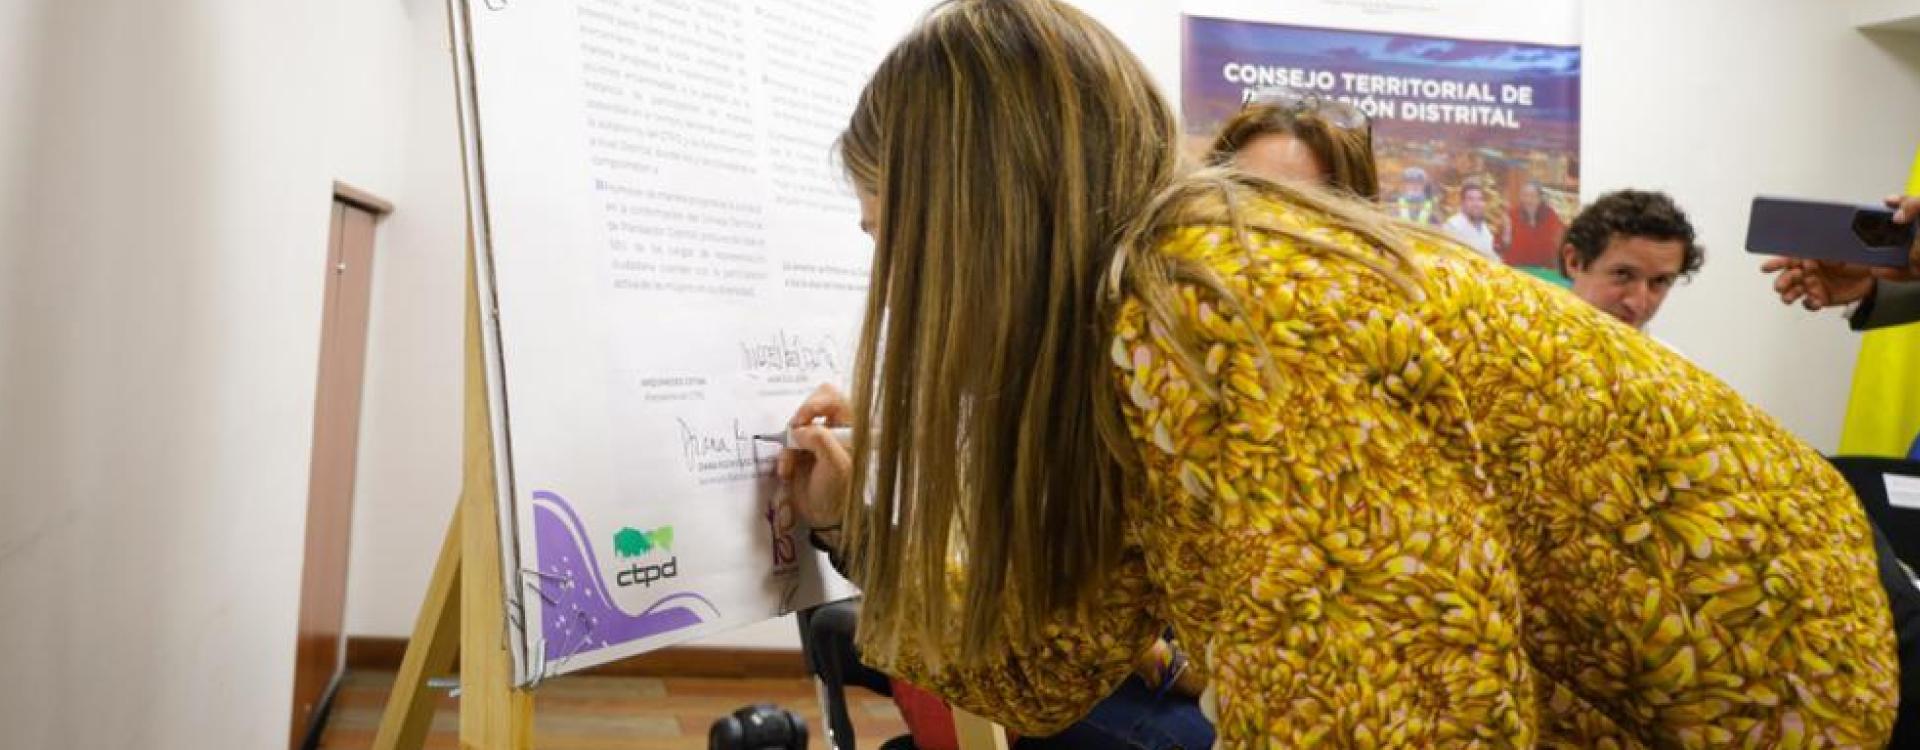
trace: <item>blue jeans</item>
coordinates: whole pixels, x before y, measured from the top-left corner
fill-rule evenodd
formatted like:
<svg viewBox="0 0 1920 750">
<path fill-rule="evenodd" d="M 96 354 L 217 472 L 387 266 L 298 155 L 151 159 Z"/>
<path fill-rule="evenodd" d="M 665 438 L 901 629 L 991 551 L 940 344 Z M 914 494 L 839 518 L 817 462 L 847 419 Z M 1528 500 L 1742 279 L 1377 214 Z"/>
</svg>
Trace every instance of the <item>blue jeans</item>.
<svg viewBox="0 0 1920 750">
<path fill-rule="evenodd" d="M 1100 703 L 1082 720 L 1060 733 L 1050 737 L 1023 737 L 1014 747 L 1018 750 L 1206 750 L 1212 747 L 1215 736 L 1214 729 L 1201 712 L 1195 699 L 1169 694 L 1156 698 L 1153 689 L 1137 677 L 1129 677 L 1114 693 Z"/>
</svg>

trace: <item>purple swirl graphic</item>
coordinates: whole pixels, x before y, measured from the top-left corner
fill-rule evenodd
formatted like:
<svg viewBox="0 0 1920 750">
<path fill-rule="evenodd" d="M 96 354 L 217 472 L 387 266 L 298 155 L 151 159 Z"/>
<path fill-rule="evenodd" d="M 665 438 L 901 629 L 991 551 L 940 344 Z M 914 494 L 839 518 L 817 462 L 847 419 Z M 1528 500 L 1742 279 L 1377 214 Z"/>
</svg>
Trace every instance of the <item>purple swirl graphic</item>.
<svg viewBox="0 0 1920 750">
<path fill-rule="evenodd" d="M 539 577 L 538 590 L 544 602 L 545 660 L 550 663 L 581 653 L 601 649 L 698 625 L 706 621 L 690 606 L 697 601 L 716 619 L 720 614 L 716 606 L 697 593 L 683 592 L 663 596 L 638 614 L 628 614 L 613 602 L 583 525 L 565 499 L 550 491 L 533 492 L 533 513 Z"/>
</svg>

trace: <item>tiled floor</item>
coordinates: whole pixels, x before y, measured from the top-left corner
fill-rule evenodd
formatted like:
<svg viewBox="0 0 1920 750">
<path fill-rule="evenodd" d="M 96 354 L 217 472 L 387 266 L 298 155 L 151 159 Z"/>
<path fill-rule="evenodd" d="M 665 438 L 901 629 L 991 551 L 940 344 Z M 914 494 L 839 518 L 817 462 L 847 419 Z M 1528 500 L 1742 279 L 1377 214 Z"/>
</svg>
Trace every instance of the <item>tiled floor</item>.
<svg viewBox="0 0 1920 750">
<path fill-rule="evenodd" d="M 544 750 L 702 750 L 712 721 L 753 703 L 772 703 L 800 713 L 808 723 L 811 748 L 823 748 L 821 715 L 812 682 L 804 679 L 750 679 L 570 676 L 545 682 L 535 691 L 534 747 Z M 325 750 L 354 750 L 371 747 L 393 677 L 391 673 L 351 673 L 344 680 L 320 746 Z M 855 689 L 847 695 L 860 749 L 871 750 L 907 729 L 889 700 Z M 457 698 L 442 699 L 425 747 L 457 749 Z"/>
</svg>

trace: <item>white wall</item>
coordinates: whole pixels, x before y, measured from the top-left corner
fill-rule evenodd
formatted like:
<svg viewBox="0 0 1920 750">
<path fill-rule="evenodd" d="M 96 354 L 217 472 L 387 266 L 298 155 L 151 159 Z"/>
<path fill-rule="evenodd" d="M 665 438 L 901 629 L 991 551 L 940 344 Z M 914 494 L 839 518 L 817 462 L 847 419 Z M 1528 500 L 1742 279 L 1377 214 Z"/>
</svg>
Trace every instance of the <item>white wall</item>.
<svg viewBox="0 0 1920 750">
<path fill-rule="evenodd" d="M 1920 36 L 1856 33 L 1841 3 L 1799 0 L 1791 2 L 1591 0 L 1586 4 L 1583 191 L 1590 200 L 1604 190 L 1628 186 L 1666 189 L 1689 211 L 1708 249 L 1707 265 L 1694 283 L 1676 288 L 1651 328 L 1822 450 L 1835 450 L 1859 340 L 1834 313 L 1814 314 L 1778 304 L 1754 257 L 1743 250 L 1748 203 L 1757 192 L 1867 202 L 1903 188 L 1920 131 Z"/>
<path fill-rule="evenodd" d="M 379 269 L 408 282 L 407 268 L 446 258 L 405 253 L 407 247 L 439 247 L 436 235 L 414 231 L 436 210 L 454 223 L 448 286 L 458 290 L 458 163 L 451 129 L 431 135 L 455 161 L 443 186 L 412 195 L 406 186 L 435 176 L 414 164 L 410 131 L 430 127 L 407 72 L 445 28 L 441 0 L 370 0 L 152 3 L 135 0 L 35 0 L 0 4 L 0 267 L 0 565 L 0 664 L 0 747 L 271 747 L 287 737 L 331 184 L 336 178 L 410 206 L 381 227 Z M 430 304 L 396 313 L 384 298 L 373 313 L 396 322 L 381 331 L 436 324 Z M 411 467 L 419 477 L 457 470 L 457 456 L 447 453 Z M 370 374 L 413 364 L 401 353 L 374 353 Z M 375 420 L 372 436 L 394 435 Z"/>
<path fill-rule="evenodd" d="M 30 153 L 25 136 L 31 123 L 30 115 L 40 87 L 41 38 L 36 32 L 42 27 L 45 3 L 37 2 L 0 2 L 0 230 L 8 229 L 5 207 L 14 205 L 15 197 L 23 186 L 26 156 Z M 0 336 L 7 328 L 4 317 L 0 319 Z M 0 379 L 0 392 L 4 392 L 5 381 Z"/>
<path fill-rule="evenodd" d="M 353 545 L 349 583 L 348 633 L 400 637 L 409 633 L 460 488 L 465 238 L 461 161 L 445 6 L 443 0 L 406 0 L 407 30 L 402 56 L 378 75 L 399 83 L 409 94 L 386 115 L 402 125 L 395 129 L 402 147 L 391 162 L 399 171 L 383 194 L 397 209 L 379 228 L 363 400 Z"/>
<path fill-rule="evenodd" d="M 8 38 L 38 40 L 26 64 L 5 69 L 3 91 L 29 92 L 24 110 L 9 111 L 4 142 L 19 158 L 6 173 L 0 331 L 0 602 L 0 745 L 11 747 L 271 747 L 286 739 L 329 199 L 329 179 L 315 83 L 322 69 L 314 40 L 301 33 L 319 20 L 320 3 L 40 0 L 16 18 L 32 25 L 5 31 Z"/>
</svg>

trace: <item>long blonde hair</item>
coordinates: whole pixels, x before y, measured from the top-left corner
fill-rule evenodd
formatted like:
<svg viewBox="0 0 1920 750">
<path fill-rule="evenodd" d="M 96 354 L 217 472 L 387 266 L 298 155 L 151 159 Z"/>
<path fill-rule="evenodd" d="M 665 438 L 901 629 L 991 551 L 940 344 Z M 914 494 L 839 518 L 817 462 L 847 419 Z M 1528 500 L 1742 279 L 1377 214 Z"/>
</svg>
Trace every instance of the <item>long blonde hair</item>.
<svg viewBox="0 0 1920 750">
<path fill-rule="evenodd" d="M 855 463 L 845 529 L 849 570 L 867 594 L 860 631 L 863 649 L 886 658 L 911 639 L 932 659 L 957 631 L 960 661 L 974 664 L 1000 653 L 1008 638 L 1036 639 L 1050 615 L 1086 605 L 1118 563 L 1123 547 L 1122 499 L 1139 484 L 1106 355 L 1115 302 L 1127 294 L 1145 300 L 1153 316 L 1179 328 L 1172 306 L 1176 283 L 1200 283 L 1225 292 L 1211 273 L 1153 252 L 1153 239 L 1169 227 L 1198 220 L 1293 235 L 1276 223 L 1232 211 L 1239 195 L 1261 191 L 1321 213 L 1363 235 L 1384 237 L 1391 256 L 1406 257 L 1396 235 L 1379 229 L 1385 218 L 1361 204 L 1225 171 L 1210 171 L 1178 184 L 1177 121 L 1139 63 L 1107 29 L 1058 0 L 951 0 L 939 6 L 886 58 L 862 94 L 839 149 L 850 176 L 879 206 L 869 297 L 854 377 Z M 1333 248 L 1392 274 L 1393 262 L 1303 236 L 1298 241 Z M 947 576 L 956 561 L 966 573 L 956 589 Z"/>
</svg>

